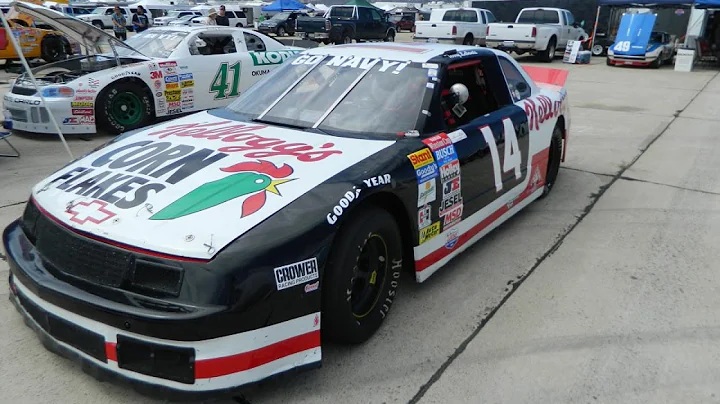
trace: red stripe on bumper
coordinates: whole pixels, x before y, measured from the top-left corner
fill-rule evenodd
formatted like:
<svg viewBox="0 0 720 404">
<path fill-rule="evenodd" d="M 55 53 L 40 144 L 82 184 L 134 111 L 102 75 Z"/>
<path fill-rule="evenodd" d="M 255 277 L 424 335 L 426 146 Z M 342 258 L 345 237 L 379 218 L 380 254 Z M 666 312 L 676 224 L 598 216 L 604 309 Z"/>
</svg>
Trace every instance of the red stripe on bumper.
<svg viewBox="0 0 720 404">
<path fill-rule="evenodd" d="M 116 343 L 110 342 L 106 342 L 105 345 L 105 351 L 107 359 L 113 361 L 117 362 L 117 356 Z"/>
<path fill-rule="evenodd" d="M 522 201 L 532 194 L 538 188 L 532 189 L 532 179 L 524 191 L 513 201 L 512 205 L 506 204 L 501 207 L 479 223 L 471 228 L 460 236 L 456 245 L 453 249 L 449 249 L 442 246 L 428 255 L 416 261 L 416 272 L 421 272 L 445 257 L 449 255 L 458 248 L 463 245 L 498 219 L 512 208 L 516 204 Z M 547 170 L 547 164 L 549 156 L 549 149 L 545 149 L 533 156 L 531 168 L 526 175 L 532 176 L 536 167 L 540 167 L 541 179 L 540 184 L 544 184 Z"/>
<path fill-rule="evenodd" d="M 255 350 L 225 357 L 200 360 L 195 362 L 195 379 L 203 379 L 223 376 L 248 370 L 271 362 L 287 356 L 320 346 L 320 331 L 318 330 L 281 341 Z"/>
</svg>

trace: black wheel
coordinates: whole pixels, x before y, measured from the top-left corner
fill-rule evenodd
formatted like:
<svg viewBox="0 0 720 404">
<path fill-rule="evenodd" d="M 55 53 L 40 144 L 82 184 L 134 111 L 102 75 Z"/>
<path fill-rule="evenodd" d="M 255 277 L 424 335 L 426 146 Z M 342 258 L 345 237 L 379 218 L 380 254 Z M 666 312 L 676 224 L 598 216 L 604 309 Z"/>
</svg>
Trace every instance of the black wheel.
<svg viewBox="0 0 720 404">
<path fill-rule="evenodd" d="M 92 22 L 92 25 L 99 29 L 104 30 L 104 23 L 103 25 L 102 21 L 97 21 L 97 20 Z"/>
<path fill-rule="evenodd" d="M 44 61 L 50 63 L 66 59 L 67 57 L 66 47 L 61 38 L 54 36 L 46 36 L 41 43 L 41 56 Z"/>
<path fill-rule="evenodd" d="M 538 54 L 539 57 L 541 61 L 545 62 L 550 63 L 552 62 L 555 56 L 556 46 L 556 41 L 554 37 L 549 40 L 547 48 L 543 51 Z"/>
<path fill-rule="evenodd" d="M 284 28 L 282 26 L 278 28 L 276 34 L 280 37 L 285 36 L 286 32 Z"/>
<path fill-rule="evenodd" d="M 99 101 L 96 106 L 95 114 L 98 127 L 105 129 L 113 133 L 118 134 L 146 126 L 154 115 L 154 101 L 151 94 L 143 87 L 131 82 L 127 81 L 111 85 L 98 97 Z"/>
<path fill-rule="evenodd" d="M 365 342 L 378 330 L 391 308 L 399 285 L 402 268 L 402 244 L 400 232 L 393 216 L 381 208 L 372 207 L 357 213 L 341 227 L 325 269 L 322 283 L 323 299 L 323 334 L 331 340 L 338 342 L 355 344 Z"/>
<path fill-rule="evenodd" d="M 391 30 L 388 30 L 387 34 L 386 32 L 386 37 L 384 38 L 384 42 L 394 42 L 395 40 L 395 32 Z"/>
<path fill-rule="evenodd" d="M 463 45 L 472 45 L 474 41 L 474 39 L 472 35 L 468 35 L 464 38 L 463 43 Z"/>
<path fill-rule="evenodd" d="M 599 44 L 595 44 L 594 46 L 593 44 L 591 51 L 593 56 L 601 56 L 603 55 L 605 51 L 604 46 Z"/>
<path fill-rule="evenodd" d="M 606 60 L 606 65 L 609 66 L 613 66 L 613 64 L 611 62 L 609 57 L 607 57 Z"/>
<path fill-rule="evenodd" d="M 557 125 L 554 129 L 551 139 L 549 150 L 548 162 L 543 193 L 541 197 L 547 196 L 552 190 L 558 176 L 562 154 L 563 141 L 562 136 L 562 129 Z"/>
<path fill-rule="evenodd" d="M 657 59 L 650 64 L 650 68 L 657 69 L 659 69 L 661 64 L 661 59 L 659 56 Z"/>
</svg>

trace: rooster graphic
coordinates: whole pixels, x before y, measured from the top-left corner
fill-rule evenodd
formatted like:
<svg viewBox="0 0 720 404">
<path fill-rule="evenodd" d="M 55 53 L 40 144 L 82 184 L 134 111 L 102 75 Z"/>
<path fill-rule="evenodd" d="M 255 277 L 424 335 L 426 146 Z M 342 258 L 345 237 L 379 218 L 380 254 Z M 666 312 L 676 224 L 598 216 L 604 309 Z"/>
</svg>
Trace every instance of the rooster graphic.
<svg viewBox="0 0 720 404">
<path fill-rule="evenodd" d="M 191 191 L 150 217 L 150 220 L 172 220 L 208 209 L 243 196 L 249 195 L 242 204 L 241 211 L 241 218 L 251 215 L 258 211 L 265 205 L 268 191 L 282 197 L 276 186 L 294 180 L 286 178 L 294 172 L 292 167 L 286 164 L 279 167 L 268 161 L 260 160 L 256 162 L 244 162 L 220 169 L 224 172 L 235 173 L 226 177 L 203 185 Z"/>
</svg>

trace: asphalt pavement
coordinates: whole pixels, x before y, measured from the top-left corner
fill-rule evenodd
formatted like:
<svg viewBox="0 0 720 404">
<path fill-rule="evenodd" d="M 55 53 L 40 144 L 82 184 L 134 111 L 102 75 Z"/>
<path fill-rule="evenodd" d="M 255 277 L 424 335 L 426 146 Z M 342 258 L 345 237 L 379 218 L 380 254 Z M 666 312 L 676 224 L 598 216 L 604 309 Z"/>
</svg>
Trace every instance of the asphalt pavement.
<svg viewBox="0 0 720 404">
<path fill-rule="evenodd" d="M 325 346 L 323 368 L 283 377 L 254 386 L 236 397 L 212 401 L 217 404 L 246 403 L 707 403 L 720 402 L 720 277 L 717 270 L 720 256 L 720 136 L 720 78 L 717 71 L 676 72 L 667 67 L 657 70 L 608 67 L 596 57 L 591 65 L 564 65 L 557 59 L 551 66 L 571 70 L 567 85 L 572 116 L 569 149 L 552 195 L 531 205 L 419 286 L 406 277 L 387 323 L 371 341 L 358 347 Z M 0 286 L 0 403 L 156 403 L 123 386 L 99 382 L 82 372 L 78 366 L 45 350 L 6 298 L 9 290 Z M 10 138 L 22 153 L 22 159 L 0 159 L 0 227 L 20 216 L 31 186 L 67 162 L 67 153 L 53 136 L 21 136 Z M 69 138 L 70 149 L 78 156 L 106 142 L 110 137 Z M 7 279 L 7 264 L 0 259 L 0 279 Z M 0 83 L 0 94 L 8 90 Z M 525 57 L 523 63 L 536 64 Z"/>
</svg>

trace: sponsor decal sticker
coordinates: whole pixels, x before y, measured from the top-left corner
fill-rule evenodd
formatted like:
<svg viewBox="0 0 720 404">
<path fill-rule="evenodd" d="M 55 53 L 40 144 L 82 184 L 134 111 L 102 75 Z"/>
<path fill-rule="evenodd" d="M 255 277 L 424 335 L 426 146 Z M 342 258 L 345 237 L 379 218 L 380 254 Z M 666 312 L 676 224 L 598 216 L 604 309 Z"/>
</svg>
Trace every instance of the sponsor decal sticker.
<svg viewBox="0 0 720 404">
<path fill-rule="evenodd" d="M 150 72 L 150 79 L 154 80 L 163 78 L 162 72 L 158 70 L 156 70 Z"/>
<path fill-rule="evenodd" d="M 409 62 L 389 61 L 376 58 L 361 57 L 355 56 L 335 56 L 325 63 L 328 66 L 357 68 L 367 70 L 380 63 L 379 72 L 391 72 L 398 75 L 403 69 L 409 65 Z M 295 65 L 303 64 L 312 65 L 320 62 L 326 55 L 306 55 L 299 56 L 291 63 Z"/>
<path fill-rule="evenodd" d="M 289 58 L 300 52 L 301 51 L 290 50 L 285 51 L 278 51 L 256 52 L 250 52 L 250 56 L 251 56 L 253 60 L 253 64 L 256 66 L 281 64 L 282 63 Z"/>
<path fill-rule="evenodd" d="M 419 240 L 419 244 L 422 244 L 440 234 L 440 222 L 436 222 L 420 230 Z"/>
<path fill-rule="evenodd" d="M 177 89 L 179 88 L 178 83 L 169 83 L 165 85 L 166 89 Z"/>
<path fill-rule="evenodd" d="M 417 206 L 420 207 L 426 204 L 428 204 L 436 200 L 436 179 L 431 179 L 431 180 L 418 184 L 418 202 Z"/>
<path fill-rule="evenodd" d="M 87 101 L 77 102 L 73 101 L 75 102 L 71 102 L 71 107 L 75 108 L 79 108 L 92 107 L 94 106 L 93 102 Z"/>
<path fill-rule="evenodd" d="M 446 236 L 446 240 L 445 247 L 447 249 L 453 249 L 457 244 L 459 240 L 459 230 L 456 228 L 451 228 L 448 232 Z"/>
<path fill-rule="evenodd" d="M 317 260 L 315 257 L 310 259 L 287 265 L 275 268 L 274 271 L 277 289 L 278 291 L 293 287 L 294 286 L 318 279 L 319 279 L 319 274 Z"/>
<path fill-rule="evenodd" d="M 268 69 L 263 69 L 265 70 L 261 70 L 253 71 L 251 72 L 251 76 L 261 76 L 270 73 L 270 70 Z"/>
<path fill-rule="evenodd" d="M 434 162 L 416 170 L 416 175 L 418 183 L 425 182 L 431 179 L 438 177 L 438 167 Z"/>
<path fill-rule="evenodd" d="M 438 165 L 442 166 L 451 162 L 458 160 L 454 147 L 451 142 L 450 145 L 439 149 L 433 152 Z"/>
<path fill-rule="evenodd" d="M 193 79 L 193 74 L 191 73 L 184 73 L 179 75 L 179 79 L 180 81 L 191 80 Z"/>
<path fill-rule="evenodd" d="M 167 83 L 177 83 L 179 80 L 177 75 L 173 75 L 169 76 L 165 76 L 164 78 L 164 82 Z"/>
<path fill-rule="evenodd" d="M 176 68 L 172 67 L 167 67 L 169 68 L 164 68 L 162 71 L 164 75 L 175 75 L 176 73 Z"/>
<path fill-rule="evenodd" d="M 72 115 L 86 115 L 84 116 L 90 115 L 94 115 L 94 110 L 91 108 L 72 108 L 71 111 Z"/>
<path fill-rule="evenodd" d="M 182 108 L 169 108 L 168 106 L 167 114 L 178 114 L 182 113 Z"/>
<path fill-rule="evenodd" d="M 124 72 L 117 73 L 111 76 L 111 80 L 119 79 L 119 78 L 131 76 L 140 77 L 141 73 L 140 72 L 132 71 L 122 71 Z"/>
<path fill-rule="evenodd" d="M 179 101 L 176 101 L 172 102 L 168 102 L 167 104 L 168 108 L 177 108 L 181 107 L 181 102 Z"/>
<path fill-rule="evenodd" d="M 314 283 L 306 284 L 304 288 L 306 294 L 307 293 L 312 292 L 318 290 L 319 286 L 319 281 L 315 281 Z"/>
<path fill-rule="evenodd" d="M 163 86 L 163 82 L 160 80 L 155 80 L 154 83 L 154 87 L 156 90 L 160 90 L 162 87 Z"/>
<path fill-rule="evenodd" d="M 423 141 L 433 152 L 437 151 L 446 147 L 452 145 L 452 141 L 445 133 L 440 133 L 424 140 Z"/>
<path fill-rule="evenodd" d="M 434 162 L 433 156 L 429 149 L 422 149 L 422 150 L 412 153 L 407 156 L 416 170 L 421 167 L 428 165 Z"/>
<path fill-rule="evenodd" d="M 164 93 L 166 98 L 168 102 L 178 101 L 182 100 L 181 99 L 182 94 L 180 90 L 175 89 L 173 90 L 166 90 Z"/>
<path fill-rule="evenodd" d="M 440 216 L 444 216 L 450 212 L 454 208 L 463 203 L 463 200 L 459 193 L 447 199 L 443 199 L 440 204 L 440 208 L 439 213 Z"/>
<path fill-rule="evenodd" d="M 335 224 L 339 218 L 344 212 L 344 210 L 348 208 L 351 203 L 359 197 L 362 188 L 353 187 L 353 189 L 345 193 L 343 197 L 339 200 L 338 204 L 334 206 L 332 212 L 328 213 L 326 217 L 328 223 L 331 225 Z"/>
<path fill-rule="evenodd" d="M 78 117 L 67 117 L 63 120 L 62 124 L 67 125 L 77 125 L 78 123 Z"/>
<path fill-rule="evenodd" d="M 461 193 L 461 176 L 456 176 L 447 181 L 442 183 L 442 199 L 447 199 Z"/>
<path fill-rule="evenodd" d="M 363 180 L 363 181 L 368 188 L 375 187 L 373 186 L 387 185 L 391 183 L 391 175 L 389 174 L 385 174 L 383 175 L 382 175 Z"/>
<path fill-rule="evenodd" d="M 159 91 L 160 92 L 156 92 L 155 95 L 155 96 L 159 98 L 159 97 L 163 97 L 163 92 Z"/>
<path fill-rule="evenodd" d="M 467 138 L 467 137 L 466 133 L 461 129 L 459 129 L 454 131 L 447 134 L 448 138 L 450 138 L 454 144 L 455 143 L 456 143 Z"/>
<path fill-rule="evenodd" d="M 177 62 L 175 61 L 168 61 L 166 62 L 159 62 L 158 65 L 161 68 L 177 67 Z"/>
<path fill-rule="evenodd" d="M 460 165 L 458 160 L 449 163 L 440 167 L 440 173 L 441 181 L 445 182 L 460 176 Z"/>
<path fill-rule="evenodd" d="M 88 78 L 88 85 L 92 88 L 96 88 L 100 86 L 100 81 L 97 79 L 92 78 Z"/>
<path fill-rule="evenodd" d="M 97 90 L 93 89 L 79 89 L 75 91 L 77 95 L 78 94 L 96 94 L 97 92 Z M 83 83 L 79 83 L 80 85 Z"/>
<path fill-rule="evenodd" d="M 185 80 L 187 81 L 183 81 L 179 84 L 181 84 L 181 88 L 186 88 L 195 86 L 194 85 L 194 80 Z"/>
<path fill-rule="evenodd" d="M 70 215 L 70 221 L 80 224 L 84 224 L 87 222 L 91 222 L 95 224 L 100 224 L 117 215 L 108 209 L 108 203 L 101 200 L 93 200 L 90 202 L 82 202 L 76 203 L 68 207 L 65 212 Z"/>
<path fill-rule="evenodd" d="M 94 97 L 92 96 L 76 96 L 74 99 L 74 101 L 93 101 L 94 99 Z"/>
<path fill-rule="evenodd" d="M 461 221 L 462 217 L 463 209 L 463 205 L 461 204 L 445 212 L 445 215 L 441 217 L 443 217 L 443 229 L 447 229 L 453 226 Z"/>
<path fill-rule="evenodd" d="M 422 229 L 430 225 L 431 223 L 431 209 L 430 205 L 425 205 L 419 209 L 418 212 L 418 225 L 420 229 Z"/>
</svg>

